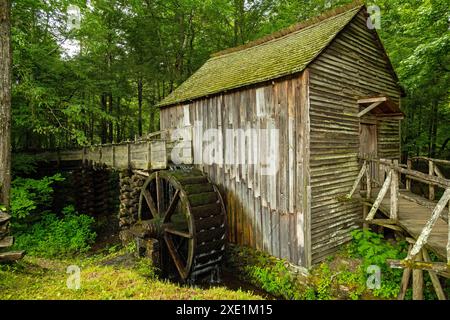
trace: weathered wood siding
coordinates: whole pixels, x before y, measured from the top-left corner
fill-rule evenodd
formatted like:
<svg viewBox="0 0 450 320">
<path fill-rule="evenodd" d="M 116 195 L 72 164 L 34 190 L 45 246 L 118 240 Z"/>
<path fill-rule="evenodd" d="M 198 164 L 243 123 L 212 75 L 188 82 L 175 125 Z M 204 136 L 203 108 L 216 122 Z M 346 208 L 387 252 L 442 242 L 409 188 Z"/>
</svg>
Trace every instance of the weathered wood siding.
<svg viewBox="0 0 450 320">
<path fill-rule="evenodd" d="M 339 203 L 336 197 L 349 191 L 358 174 L 359 168 L 357 156 L 359 152 L 359 119 L 356 114 L 360 111 L 356 100 L 362 97 L 383 94 L 389 95 L 395 102 L 399 101 L 400 93 L 393 76 L 388 72 L 389 68 L 381 49 L 377 46 L 374 35 L 367 28 L 365 16 L 361 13 L 334 41 L 309 68 L 310 74 L 310 114 L 311 130 L 310 161 L 312 196 L 311 211 L 311 259 L 313 264 L 321 261 L 350 239 L 350 231 L 356 228 L 363 214 L 360 205 L 353 203 Z M 399 158 L 399 120 L 384 120 L 378 123 L 378 156 L 388 158 Z"/>
<path fill-rule="evenodd" d="M 184 106 L 177 106 L 161 110 L 161 130 L 169 130 L 189 125 L 193 126 L 192 135 L 194 150 L 194 158 L 198 167 L 206 173 L 222 190 L 227 207 L 228 223 L 228 237 L 231 242 L 263 250 L 277 257 L 286 259 L 298 265 L 306 266 L 305 242 L 308 232 L 306 228 L 308 218 L 304 216 L 302 197 L 304 186 L 304 160 L 303 153 L 306 146 L 302 141 L 306 127 L 302 124 L 302 101 L 305 101 L 306 85 L 301 76 L 283 80 L 258 87 L 248 88 L 196 101 Z M 204 151 L 211 145 L 206 140 L 207 129 L 219 129 L 220 134 L 213 143 L 220 146 L 221 152 L 217 154 L 221 161 L 211 164 Z M 243 144 L 226 138 L 226 129 L 238 130 L 257 129 L 257 134 L 248 136 Z M 260 163 L 272 163 L 270 156 L 278 155 L 278 172 L 274 175 L 265 175 Z M 279 129 L 277 145 L 267 141 L 262 135 L 267 135 L 268 131 L 260 132 L 259 129 Z M 232 165 L 228 160 L 246 159 L 242 165 Z M 258 156 L 260 161 L 255 164 L 248 159 L 254 159 Z"/>
</svg>

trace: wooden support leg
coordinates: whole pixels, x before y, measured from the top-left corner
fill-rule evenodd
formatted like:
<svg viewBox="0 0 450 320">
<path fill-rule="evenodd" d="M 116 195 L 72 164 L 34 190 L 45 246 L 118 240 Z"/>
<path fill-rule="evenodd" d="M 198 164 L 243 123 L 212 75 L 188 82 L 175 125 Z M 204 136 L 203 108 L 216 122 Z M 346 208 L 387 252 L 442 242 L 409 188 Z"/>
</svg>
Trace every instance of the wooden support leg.
<svg viewBox="0 0 450 320">
<path fill-rule="evenodd" d="M 434 289 L 439 300 L 446 300 L 445 294 L 442 288 L 441 284 L 437 275 L 435 272 L 429 270 L 428 272 L 430 276 Z M 423 257 L 425 262 L 431 262 L 430 256 L 425 248 L 422 249 Z"/>
<path fill-rule="evenodd" d="M 409 283 L 411 275 L 411 270 L 410 268 L 406 268 L 403 273 L 400 290 L 398 297 L 398 300 L 404 300 Z"/>
<path fill-rule="evenodd" d="M 400 289 L 399 295 L 398 296 L 398 300 L 404 300 L 406 294 L 407 288 L 408 288 L 411 276 L 411 271 L 413 271 L 409 268 L 405 268 L 403 274 Z M 412 245 L 410 243 L 409 250 L 409 252 L 412 248 Z"/>
<path fill-rule="evenodd" d="M 413 300 L 423 300 L 423 283 L 424 285 L 423 276 L 423 270 L 419 269 L 415 269 L 412 271 L 413 275 Z M 422 261 L 422 254 L 420 253 L 416 256 L 415 261 Z"/>
<path fill-rule="evenodd" d="M 363 228 L 364 230 L 368 230 L 369 226 L 369 225 L 366 221 L 366 220 L 369 210 L 368 206 L 365 204 L 363 204 L 363 219 L 364 223 L 363 224 Z"/>
</svg>

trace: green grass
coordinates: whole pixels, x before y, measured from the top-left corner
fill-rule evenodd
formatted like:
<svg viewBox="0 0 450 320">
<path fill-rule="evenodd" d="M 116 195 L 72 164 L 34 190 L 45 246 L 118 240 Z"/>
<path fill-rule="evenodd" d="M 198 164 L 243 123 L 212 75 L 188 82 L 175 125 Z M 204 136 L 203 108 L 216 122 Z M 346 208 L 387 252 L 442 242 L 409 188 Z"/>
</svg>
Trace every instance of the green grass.
<svg viewBox="0 0 450 320">
<path fill-rule="evenodd" d="M 258 296 L 241 290 L 232 291 L 222 287 L 216 287 L 208 289 L 183 286 L 168 282 L 157 278 L 154 271 L 149 264 L 148 260 L 142 259 L 135 261 L 132 266 L 118 264 L 109 266 L 106 262 L 126 254 L 126 249 L 113 253 L 100 254 L 93 256 L 74 259 L 53 259 L 28 256 L 21 261 L 12 265 L 0 265 L 0 300 L 42 300 L 126 300 L 130 299 L 143 300 L 205 300 L 227 299 L 236 300 L 262 299 Z M 81 288 L 77 290 L 68 289 L 66 283 L 69 275 L 66 271 L 69 265 L 78 265 L 81 269 Z"/>
</svg>

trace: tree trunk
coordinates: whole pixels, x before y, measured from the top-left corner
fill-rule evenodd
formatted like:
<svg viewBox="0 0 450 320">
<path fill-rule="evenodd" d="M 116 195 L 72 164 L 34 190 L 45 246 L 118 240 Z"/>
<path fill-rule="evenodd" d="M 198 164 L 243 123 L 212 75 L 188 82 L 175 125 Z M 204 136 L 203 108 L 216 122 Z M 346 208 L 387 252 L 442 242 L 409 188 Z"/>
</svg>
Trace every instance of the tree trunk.
<svg viewBox="0 0 450 320">
<path fill-rule="evenodd" d="M 11 34 L 10 13 L 11 5 L 9 0 L 0 0 L 0 190 L 0 202 L 9 209 L 10 203 L 11 169 L 11 101 L 12 79 L 12 62 L 11 39 Z"/>
<path fill-rule="evenodd" d="M 102 119 L 101 122 L 101 142 L 102 144 L 106 144 L 107 142 L 107 121 L 104 119 Z M 101 102 L 102 110 L 106 115 L 107 111 L 107 97 L 105 93 L 104 92 L 101 96 Z"/>
<path fill-rule="evenodd" d="M 119 96 L 117 99 L 116 110 L 117 108 L 117 117 L 116 134 L 116 142 L 121 142 L 121 121 L 121 99 Z"/>
<path fill-rule="evenodd" d="M 432 114 L 432 127 L 431 131 L 430 148 L 430 158 L 436 158 L 436 151 L 437 147 L 436 144 L 437 136 L 438 120 L 439 122 L 438 115 L 438 105 L 437 103 L 433 103 Z"/>
<path fill-rule="evenodd" d="M 140 137 L 141 137 L 143 133 L 142 122 L 143 124 L 142 114 L 143 94 L 143 84 L 142 79 L 143 78 L 139 77 L 138 82 L 138 114 L 139 112 L 138 119 L 138 133 Z"/>
<path fill-rule="evenodd" d="M 109 143 L 113 143 L 114 137 L 114 127 L 113 122 L 111 119 L 108 123 L 109 130 Z M 113 117 L 113 97 L 112 93 L 109 93 L 108 96 L 108 112 L 111 117 Z"/>
</svg>

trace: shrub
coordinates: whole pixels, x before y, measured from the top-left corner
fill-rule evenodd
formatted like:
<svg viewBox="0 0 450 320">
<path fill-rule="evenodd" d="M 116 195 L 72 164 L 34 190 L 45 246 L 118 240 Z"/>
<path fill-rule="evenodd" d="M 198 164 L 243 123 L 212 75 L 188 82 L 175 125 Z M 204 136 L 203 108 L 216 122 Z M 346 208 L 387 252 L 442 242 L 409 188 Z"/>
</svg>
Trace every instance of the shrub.
<svg viewBox="0 0 450 320">
<path fill-rule="evenodd" d="M 18 177 L 12 182 L 11 197 L 11 212 L 17 227 L 26 222 L 38 220 L 43 215 L 48 212 L 51 207 L 53 200 L 53 196 L 54 190 L 52 186 L 56 182 L 64 181 L 64 178 L 59 174 L 49 177 L 45 177 L 39 180 Z"/>
<path fill-rule="evenodd" d="M 375 297 L 386 298 L 393 298 L 398 295 L 403 271 L 400 269 L 393 269 L 388 266 L 386 262 L 389 259 L 404 259 L 407 253 L 406 248 L 407 244 L 404 242 L 400 242 L 396 244 L 392 244 L 382 238 L 384 236 L 367 230 L 356 230 L 352 232 L 353 241 L 349 247 L 349 251 L 350 255 L 362 259 L 361 272 L 365 273 L 368 267 L 372 265 L 380 266 L 381 272 L 381 288 L 372 290 Z"/>
<path fill-rule="evenodd" d="M 94 218 L 84 215 L 79 215 L 72 206 L 64 208 L 61 218 L 52 213 L 45 214 L 41 221 L 34 224 L 26 231 L 17 234 L 15 248 L 26 250 L 29 254 L 47 257 L 62 255 L 71 255 L 88 251 L 95 240 L 96 234 L 91 230 L 94 222 Z"/>
<path fill-rule="evenodd" d="M 268 293 L 276 297 L 287 299 L 300 299 L 300 289 L 301 285 L 298 279 L 294 276 L 294 272 L 288 268 L 286 261 L 277 259 L 263 252 L 244 247 L 234 246 L 229 246 L 227 263 L 233 268 L 237 269 L 240 278 L 264 290 Z"/>
</svg>

